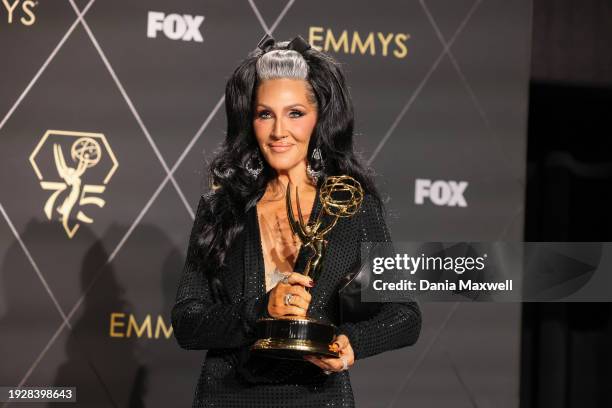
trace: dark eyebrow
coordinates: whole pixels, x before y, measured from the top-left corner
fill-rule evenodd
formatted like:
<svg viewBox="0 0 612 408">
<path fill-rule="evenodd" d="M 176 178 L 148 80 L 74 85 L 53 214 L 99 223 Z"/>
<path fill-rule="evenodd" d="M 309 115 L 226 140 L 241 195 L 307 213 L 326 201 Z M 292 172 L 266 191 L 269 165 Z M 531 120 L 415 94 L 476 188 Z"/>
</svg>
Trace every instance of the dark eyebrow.
<svg viewBox="0 0 612 408">
<path fill-rule="evenodd" d="M 297 104 L 288 105 L 288 106 L 284 108 L 288 109 L 296 107 L 298 107 L 298 106 L 303 108 L 305 109 L 307 108 L 303 105 L 299 103 L 295 103 Z M 260 106 L 263 107 L 267 109 L 271 109 L 270 107 L 264 104 L 260 103 L 256 106 Z"/>
</svg>

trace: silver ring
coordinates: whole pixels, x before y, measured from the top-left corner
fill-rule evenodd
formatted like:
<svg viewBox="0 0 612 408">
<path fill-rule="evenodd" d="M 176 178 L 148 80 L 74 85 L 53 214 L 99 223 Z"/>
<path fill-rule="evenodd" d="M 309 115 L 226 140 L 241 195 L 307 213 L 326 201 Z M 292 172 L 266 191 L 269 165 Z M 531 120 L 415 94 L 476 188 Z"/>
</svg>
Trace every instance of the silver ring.
<svg viewBox="0 0 612 408">
<path fill-rule="evenodd" d="M 286 306 L 290 306 L 291 305 L 290 302 L 293 296 L 293 294 L 289 293 L 284 296 L 284 303 Z"/>
<path fill-rule="evenodd" d="M 330 375 L 332 372 L 333 371 L 327 370 L 323 370 L 323 373 L 326 375 Z"/>
<path fill-rule="evenodd" d="M 285 275 L 281 280 L 282 283 L 287 284 L 289 283 L 289 275 Z"/>
<path fill-rule="evenodd" d="M 344 356 L 340 356 L 340 359 L 341 357 L 343 363 L 343 367 L 342 370 L 348 370 L 348 361 L 346 357 Z"/>
</svg>

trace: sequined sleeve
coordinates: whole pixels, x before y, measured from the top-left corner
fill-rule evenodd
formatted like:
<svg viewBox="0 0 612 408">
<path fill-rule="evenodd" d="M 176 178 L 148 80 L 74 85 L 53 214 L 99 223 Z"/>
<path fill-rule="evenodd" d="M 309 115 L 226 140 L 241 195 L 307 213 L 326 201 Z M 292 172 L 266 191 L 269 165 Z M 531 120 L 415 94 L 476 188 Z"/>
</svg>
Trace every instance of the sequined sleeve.
<svg viewBox="0 0 612 408">
<path fill-rule="evenodd" d="M 365 358 L 383 352 L 414 344 L 418 338 L 421 327 L 421 312 L 416 302 L 409 302 L 395 303 L 389 302 L 383 304 L 378 313 L 368 320 L 352 323 L 344 323 L 339 326 L 339 332 L 345 334 L 348 338 L 355 354 L 355 359 Z M 361 242 L 391 242 L 391 238 L 383 216 L 382 207 L 374 197 L 366 195 L 361 209 L 362 225 L 362 233 Z"/>
<path fill-rule="evenodd" d="M 206 199 L 204 195 L 200 200 L 189 240 L 186 258 L 176 297 L 176 301 L 171 313 L 172 324 L 175 337 L 182 348 L 189 349 L 205 349 L 238 347 L 254 342 L 254 326 L 257 319 L 263 316 L 267 316 L 267 308 L 269 292 L 264 296 L 253 296 L 237 301 L 223 301 L 213 297 L 209 281 L 206 277 L 200 261 L 200 252 L 197 247 L 197 235 L 201 229 L 206 203 Z"/>
</svg>

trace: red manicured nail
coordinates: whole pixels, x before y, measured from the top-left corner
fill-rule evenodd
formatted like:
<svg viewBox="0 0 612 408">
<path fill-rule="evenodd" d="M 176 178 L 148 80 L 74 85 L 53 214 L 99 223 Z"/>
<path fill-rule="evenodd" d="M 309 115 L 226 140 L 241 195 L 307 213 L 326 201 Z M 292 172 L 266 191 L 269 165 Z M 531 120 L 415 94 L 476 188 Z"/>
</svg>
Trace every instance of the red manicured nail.
<svg viewBox="0 0 612 408">
<path fill-rule="evenodd" d="M 315 285 L 314 281 L 311 280 L 309 283 L 310 288 L 311 287 L 314 287 Z"/>
</svg>

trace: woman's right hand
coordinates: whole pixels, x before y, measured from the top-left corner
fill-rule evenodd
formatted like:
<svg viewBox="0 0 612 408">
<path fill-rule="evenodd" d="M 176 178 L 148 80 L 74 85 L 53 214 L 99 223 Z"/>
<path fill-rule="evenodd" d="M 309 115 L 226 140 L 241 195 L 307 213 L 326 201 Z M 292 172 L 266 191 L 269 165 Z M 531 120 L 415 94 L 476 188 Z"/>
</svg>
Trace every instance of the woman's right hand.
<svg viewBox="0 0 612 408">
<path fill-rule="evenodd" d="M 298 272 L 288 272 L 288 283 L 280 281 L 271 289 L 267 308 L 270 316 L 277 318 L 288 315 L 301 316 L 305 316 L 311 300 L 311 295 L 305 288 L 314 286 L 312 279 Z M 285 295 L 292 294 L 289 305 L 285 305 Z"/>
</svg>

